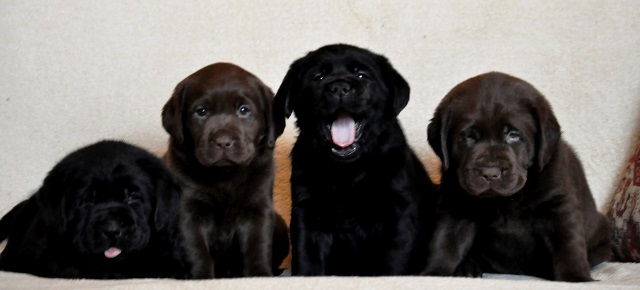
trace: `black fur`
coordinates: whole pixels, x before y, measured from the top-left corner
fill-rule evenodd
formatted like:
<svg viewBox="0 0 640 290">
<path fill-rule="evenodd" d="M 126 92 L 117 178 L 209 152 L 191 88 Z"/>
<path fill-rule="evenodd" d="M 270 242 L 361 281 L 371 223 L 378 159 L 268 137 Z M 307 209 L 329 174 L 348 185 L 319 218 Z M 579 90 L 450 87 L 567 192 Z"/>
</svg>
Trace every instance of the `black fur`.
<svg viewBox="0 0 640 290">
<path fill-rule="evenodd" d="M 0 256 L 0 270 L 22 272 L 45 277 L 84 278 L 135 278 L 184 277 L 184 271 L 176 247 L 175 236 L 180 188 L 170 173 L 158 158 L 141 149 L 119 141 L 102 141 L 75 151 L 64 158 L 50 171 L 39 190 L 28 199 L 15 206 L 0 222 L 0 238 L 8 238 L 7 246 Z"/>
<path fill-rule="evenodd" d="M 291 154 L 292 217 L 291 226 L 293 275 L 399 275 L 417 273 L 415 257 L 420 256 L 419 245 L 424 243 L 424 221 L 430 221 L 437 194 L 421 162 L 407 144 L 397 116 L 409 101 L 409 86 L 403 78 L 391 65 L 386 58 L 365 49 L 343 44 L 322 47 L 295 61 L 287 73 L 275 97 L 274 114 L 277 135 L 283 132 L 286 118 L 295 113 L 299 134 Z M 337 142 L 333 136 L 336 132 L 334 120 L 339 118 L 351 124 L 350 129 L 342 131 L 351 135 L 352 143 L 346 138 Z"/>
</svg>

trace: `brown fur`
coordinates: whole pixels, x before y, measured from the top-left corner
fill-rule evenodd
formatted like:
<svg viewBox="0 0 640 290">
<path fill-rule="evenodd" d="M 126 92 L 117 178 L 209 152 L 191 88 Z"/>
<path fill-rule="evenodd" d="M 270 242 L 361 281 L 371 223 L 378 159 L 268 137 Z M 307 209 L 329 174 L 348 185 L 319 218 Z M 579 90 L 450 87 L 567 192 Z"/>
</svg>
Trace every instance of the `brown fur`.
<svg viewBox="0 0 640 290">
<path fill-rule="evenodd" d="M 488 73 L 467 80 L 453 88 L 438 106 L 428 129 L 429 142 L 442 161 L 442 187 L 443 199 L 440 205 L 438 226 L 429 247 L 430 255 L 424 275 L 459 275 L 478 276 L 486 272 L 533 275 L 553 280 L 568 281 L 590 281 L 590 267 L 609 259 L 611 255 L 608 225 L 605 217 L 597 211 L 580 162 L 573 150 L 561 137 L 560 127 L 547 100 L 533 86 L 522 80 L 500 73 Z"/>
<path fill-rule="evenodd" d="M 170 136 L 170 147 L 164 158 L 187 185 L 180 212 L 181 234 L 185 258 L 193 278 L 233 277 L 246 276 L 269 276 L 278 271 L 278 266 L 289 252 L 288 229 L 283 219 L 273 209 L 273 187 L 275 168 L 273 156 L 274 138 L 271 110 L 273 97 L 273 92 L 252 74 L 235 65 L 227 63 L 216 63 L 201 69 L 180 82 L 163 110 L 163 124 Z"/>
</svg>

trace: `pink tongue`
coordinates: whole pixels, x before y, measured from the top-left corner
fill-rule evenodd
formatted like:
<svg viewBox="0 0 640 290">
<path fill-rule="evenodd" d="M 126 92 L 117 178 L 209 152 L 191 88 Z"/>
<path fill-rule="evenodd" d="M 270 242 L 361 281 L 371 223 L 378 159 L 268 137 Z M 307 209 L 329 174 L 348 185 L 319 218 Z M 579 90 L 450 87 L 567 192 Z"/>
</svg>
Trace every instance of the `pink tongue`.
<svg viewBox="0 0 640 290">
<path fill-rule="evenodd" d="M 355 139 L 356 130 L 355 121 L 349 115 L 345 113 L 341 113 L 338 117 L 333 123 L 331 127 L 331 131 L 333 143 L 338 146 L 344 148 L 349 146 L 354 143 Z"/>
<path fill-rule="evenodd" d="M 104 253 L 105 257 L 109 258 L 113 258 L 117 256 L 121 253 L 121 250 L 117 248 L 112 247 L 112 248 L 107 249 Z"/>
</svg>

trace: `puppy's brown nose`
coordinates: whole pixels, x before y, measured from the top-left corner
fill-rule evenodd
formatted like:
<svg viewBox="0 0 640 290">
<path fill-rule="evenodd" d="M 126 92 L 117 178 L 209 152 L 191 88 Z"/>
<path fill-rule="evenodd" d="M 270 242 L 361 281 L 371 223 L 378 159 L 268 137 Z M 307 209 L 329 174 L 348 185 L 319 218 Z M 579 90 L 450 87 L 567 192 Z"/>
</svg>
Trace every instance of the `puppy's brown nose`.
<svg viewBox="0 0 640 290">
<path fill-rule="evenodd" d="M 216 138 L 215 138 L 214 142 L 217 147 L 223 150 L 229 148 L 233 146 L 234 142 L 233 138 L 230 137 L 226 135 L 224 135 Z"/>
<path fill-rule="evenodd" d="M 485 180 L 488 181 L 492 181 L 497 179 L 501 177 L 501 169 L 497 167 L 482 167 L 484 168 L 480 168 L 480 173 Z"/>
</svg>

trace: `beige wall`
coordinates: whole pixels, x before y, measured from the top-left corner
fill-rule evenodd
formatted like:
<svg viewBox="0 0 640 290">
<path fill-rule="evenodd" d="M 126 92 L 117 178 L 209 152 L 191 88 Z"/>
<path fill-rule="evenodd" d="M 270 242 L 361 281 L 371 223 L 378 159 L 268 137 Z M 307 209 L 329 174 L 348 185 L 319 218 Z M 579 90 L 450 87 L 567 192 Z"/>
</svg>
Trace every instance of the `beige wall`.
<svg viewBox="0 0 640 290">
<path fill-rule="evenodd" d="M 597 202 L 601 207 L 615 186 L 616 177 L 629 153 L 631 142 L 640 122 L 640 1 L 243 1 L 239 0 L 219 1 L 40 1 L 6 0 L 0 2 L 0 195 L 0 215 L 38 188 L 47 171 L 66 154 L 79 146 L 105 138 L 123 139 L 158 153 L 164 150 L 167 136 L 160 124 L 160 110 L 177 82 L 200 67 L 218 61 L 234 62 L 253 72 L 276 91 L 290 63 L 307 52 L 325 44 L 343 42 L 365 47 L 387 56 L 412 86 L 411 101 L 400 117 L 410 142 L 428 164 L 432 174 L 437 168 L 437 162 L 426 142 L 426 126 L 436 105 L 451 87 L 469 77 L 491 70 L 503 71 L 528 80 L 548 97 L 563 127 L 564 135 L 581 157 Z M 286 182 L 286 151 L 296 132 L 290 125 L 283 140 L 278 141 L 279 181 Z M 279 203 L 286 208 L 286 185 L 278 187 Z"/>
</svg>

